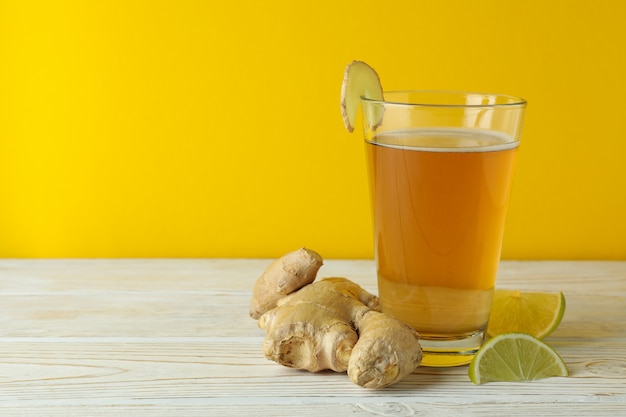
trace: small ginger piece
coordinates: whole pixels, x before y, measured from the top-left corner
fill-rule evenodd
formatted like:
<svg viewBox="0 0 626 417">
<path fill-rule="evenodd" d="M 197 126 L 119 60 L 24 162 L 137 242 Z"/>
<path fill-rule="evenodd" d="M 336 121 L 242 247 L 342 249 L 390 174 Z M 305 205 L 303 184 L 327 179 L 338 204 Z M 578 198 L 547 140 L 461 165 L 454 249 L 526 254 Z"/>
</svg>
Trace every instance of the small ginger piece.
<svg viewBox="0 0 626 417">
<path fill-rule="evenodd" d="M 315 372 L 326 369 L 342 372 L 346 371 L 354 383 L 369 388 L 381 388 L 393 384 L 412 372 L 421 362 L 421 349 L 416 331 L 407 325 L 379 311 L 378 297 L 369 293 L 353 282 L 344 278 L 328 278 L 306 286 L 277 302 L 277 306 L 261 316 L 259 326 L 267 331 L 263 346 L 264 353 L 267 358 L 286 366 Z"/>
<path fill-rule="evenodd" d="M 422 353 L 418 340 L 419 336 L 416 330 L 404 323 L 386 314 L 377 311 L 369 310 L 355 319 L 355 327 L 359 329 L 360 336 L 358 342 L 353 349 L 349 362 L 348 375 L 355 384 L 369 388 L 382 388 L 393 384 L 412 372 L 421 363 Z"/>
<path fill-rule="evenodd" d="M 278 300 L 310 283 L 314 281 L 317 273 L 323 263 L 322 257 L 314 251 L 302 247 L 301 249 L 291 252 L 272 262 L 257 280 L 255 284 L 249 313 L 252 318 L 257 319 L 265 312 L 275 307 Z"/>
</svg>

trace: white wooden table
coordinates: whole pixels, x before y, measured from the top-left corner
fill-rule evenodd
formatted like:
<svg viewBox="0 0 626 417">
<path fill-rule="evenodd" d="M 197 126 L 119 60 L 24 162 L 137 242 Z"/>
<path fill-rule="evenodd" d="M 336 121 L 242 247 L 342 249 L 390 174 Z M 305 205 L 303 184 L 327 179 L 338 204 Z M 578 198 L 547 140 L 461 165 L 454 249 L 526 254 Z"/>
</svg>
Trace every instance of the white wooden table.
<svg viewBox="0 0 626 417">
<path fill-rule="evenodd" d="M 626 262 L 502 262 L 498 287 L 545 291 L 562 290 L 567 298 L 567 310 L 561 326 L 546 341 L 558 350 L 568 365 L 572 376 L 525 383 L 491 383 L 476 387 L 467 378 L 467 367 L 441 369 L 421 368 L 401 382 L 384 390 L 368 390 L 352 384 L 345 375 L 328 372 L 315 374 L 284 368 L 263 358 L 260 346 L 264 334 L 247 314 L 252 285 L 271 260 L 206 260 L 0 260 L 0 416 L 428 416 L 626 416 Z M 318 276 L 345 276 L 376 293 L 373 261 L 326 261 Z"/>
</svg>

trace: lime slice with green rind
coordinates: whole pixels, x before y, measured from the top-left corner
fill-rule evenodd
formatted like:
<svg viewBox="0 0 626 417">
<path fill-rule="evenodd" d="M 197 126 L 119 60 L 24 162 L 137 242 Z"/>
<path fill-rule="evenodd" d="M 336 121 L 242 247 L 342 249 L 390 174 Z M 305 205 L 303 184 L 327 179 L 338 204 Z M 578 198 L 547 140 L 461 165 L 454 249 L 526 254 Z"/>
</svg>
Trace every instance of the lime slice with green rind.
<svg viewBox="0 0 626 417">
<path fill-rule="evenodd" d="M 564 295 L 560 292 L 524 292 L 516 290 L 495 290 L 487 331 L 487 336 L 492 337 L 506 333 L 516 332 L 529 334 L 540 339 L 547 337 L 558 327 L 564 315 L 566 304 Z"/>
<path fill-rule="evenodd" d="M 569 372 L 563 360 L 553 348 L 540 340 L 530 335 L 522 333 L 508 333 L 499 335 L 488 341 L 480 348 L 470 364 L 468 374 L 471 381 L 475 384 L 483 384 L 489 382 L 512 382 L 537 380 L 557 376 L 568 376 Z"/>
</svg>

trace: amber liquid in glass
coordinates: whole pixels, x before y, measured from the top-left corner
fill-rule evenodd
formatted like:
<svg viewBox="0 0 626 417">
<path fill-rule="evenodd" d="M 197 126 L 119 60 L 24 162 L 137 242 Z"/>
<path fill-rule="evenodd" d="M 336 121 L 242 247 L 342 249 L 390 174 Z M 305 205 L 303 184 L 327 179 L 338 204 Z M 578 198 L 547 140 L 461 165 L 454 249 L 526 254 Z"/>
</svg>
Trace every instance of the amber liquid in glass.
<svg viewBox="0 0 626 417">
<path fill-rule="evenodd" d="M 424 365 L 449 366 L 449 357 L 439 364 L 436 356 L 428 357 L 429 341 L 451 341 L 452 350 L 458 349 L 465 363 L 472 358 L 466 352 L 480 348 L 488 320 L 500 254 L 513 170 L 518 143 L 503 135 L 483 130 L 446 128 L 435 130 L 416 129 L 383 134 L 366 143 L 373 205 L 375 253 L 378 267 L 378 286 L 383 310 L 415 327 L 420 333 L 425 354 Z M 477 334 L 476 341 L 455 345 L 455 341 L 471 340 Z"/>
</svg>

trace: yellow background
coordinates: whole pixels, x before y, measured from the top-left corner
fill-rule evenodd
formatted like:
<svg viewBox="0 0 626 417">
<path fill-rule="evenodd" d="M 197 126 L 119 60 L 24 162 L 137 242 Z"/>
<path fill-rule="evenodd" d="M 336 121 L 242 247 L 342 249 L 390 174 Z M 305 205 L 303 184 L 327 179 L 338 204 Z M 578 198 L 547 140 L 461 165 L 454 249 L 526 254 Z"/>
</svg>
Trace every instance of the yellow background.
<svg viewBox="0 0 626 417">
<path fill-rule="evenodd" d="M 626 81 L 626 2 L 613 0 L 585 1 L 391 1 L 157 1 L 149 0 L 75 1 L 63 0 L 44 2 L 0 0 L 0 257 L 274 257 L 305 244 L 327 258 L 372 257 L 370 213 L 361 129 L 350 135 L 344 130 L 339 111 L 339 92 L 344 66 L 352 59 L 366 60 L 379 71 L 385 89 L 456 89 L 507 93 L 526 97 L 529 105 L 502 256 L 509 259 L 626 259 Z"/>
</svg>

